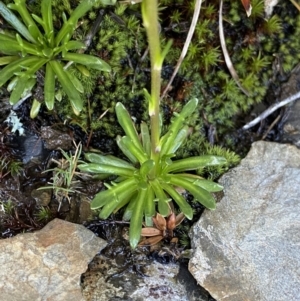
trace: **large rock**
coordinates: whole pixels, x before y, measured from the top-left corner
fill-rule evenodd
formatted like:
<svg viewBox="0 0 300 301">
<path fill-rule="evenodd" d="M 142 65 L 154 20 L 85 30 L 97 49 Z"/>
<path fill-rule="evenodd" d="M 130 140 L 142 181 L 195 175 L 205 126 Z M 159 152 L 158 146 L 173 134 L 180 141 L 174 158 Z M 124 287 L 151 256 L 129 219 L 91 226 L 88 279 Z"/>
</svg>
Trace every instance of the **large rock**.
<svg viewBox="0 0 300 301">
<path fill-rule="evenodd" d="M 221 178 L 220 183 L 224 185 L 224 196 L 218 205 L 216 211 L 205 211 L 200 220 L 193 228 L 191 232 L 194 254 L 189 264 L 189 269 L 200 285 L 207 289 L 215 299 L 225 301 L 273 301 L 300 300 L 300 152 L 295 146 L 264 142 L 258 142 L 253 144 L 250 152 L 240 165 L 232 170 Z"/>
<path fill-rule="evenodd" d="M 105 246 L 105 242 L 96 236 L 89 230 L 80 225 L 73 224 L 59 219 L 55 219 L 44 227 L 43 229 L 34 233 L 20 234 L 12 238 L 0 240 L 0 301 L 80 301 L 84 300 L 81 292 L 80 280 L 81 274 L 85 272 L 89 263 L 97 253 Z"/>
<path fill-rule="evenodd" d="M 284 123 L 283 131 L 281 132 L 282 136 L 282 142 L 288 142 L 293 144 L 300 148 L 300 101 L 298 100 L 292 103 L 285 107 L 285 116 L 283 117 Z M 299 92 L 300 82 L 300 64 L 298 64 L 292 71 L 288 81 L 282 85 L 280 99 L 283 100 Z"/>
</svg>

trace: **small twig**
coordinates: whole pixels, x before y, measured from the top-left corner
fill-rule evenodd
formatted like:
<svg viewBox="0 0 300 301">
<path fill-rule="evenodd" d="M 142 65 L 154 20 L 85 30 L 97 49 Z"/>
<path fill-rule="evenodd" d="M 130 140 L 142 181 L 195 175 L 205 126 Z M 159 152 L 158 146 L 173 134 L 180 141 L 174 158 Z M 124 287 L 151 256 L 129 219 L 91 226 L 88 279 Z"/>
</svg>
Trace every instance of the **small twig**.
<svg viewBox="0 0 300 301">
<path fill-rule="evenodd" d="M 142 2 L 142 0 L 136 0 L 134 1 L 127 0 L 123 1 L 119 1 L 119 3 L 124 4 L 131 4 L 132 5 Z"/>
<path fill-rule="evenodd" d="M 70 157 L 70 176 L 69 185 L 71 185 L 72 180 L 76 172 L 76 170 L 79 158 L 81 154 L 82 149 L 82 145 L 80 141 L 77 146 L 75 142 L 73 139 L 73 143 L 74 145 L 76 150 L 74 155 Z"/>
<path fill-rule="evenodd" d="M 89 31 L 84 39 L 84 43 L 86 47 L 83 49 L 81 49 L 77 52 L 79 53 L 83 53 L 87 50 L 91 43 L 93 38 L 97 32 L 103 19 L 104 14 L 105 10 L 103 8 L 99 13 L 93 25 Z M 73 61 L 69 61 L 64 67 L 64 71 L 65 70 L 70 67 L 73 63 Z"/>
<path fill-rule="evenodd" d="M 255 119 L 243 126 L 242 130 L 246 130 L 252 127 L 271 114 L 279 108 L 286 105 L 287 104 L 300 98 L 300 92 L 297 93 L 287 98 L 280 102 L 275 104 L 270 107 L 257 117 Z"/>
<path fill-rule="evenodd" d="M 300 5 L 294 0 L 290 0 L 294 6 L 298 9 L 299 12 L 300 10 Z"/>
<path fill-rule="evenodd" d="M 88 149 L 93 133 L 93 129 L 91 129 L 90 133 L 87 140 L 86 146 Z M 97 121 L 101 120 L 106 114 L 107 113 L 109 109 L 108 109 L 103 112 L 105 113 L 103 113 L 98 117 Z M 91 121 L 91 116 L 89 116 L 89 117 Z M 89 102 L 88 103 L 89 105 Z"/>
<path fill-rule="evenodd" d="M 280 119 L 281 118 L 281 114 L 279 114 L 269 127 L 265 134 L 263 135 L 262 140 L 264 140 L 267 136 L 269 133 L 277 123 Z"/>
<path fill-rule="evenodd" d="M 186 55 L 194 32 L 196 27 L 199 16 L 202 3 L 202 0 L 197 0 L 195 4 L 195 7 L 193 16 L 190 28 L 183 48 L 179 58 L 172 75 L 168 83 L 161 96 L 161 99 L 163 99 L 168 91 L 169 91 L 171 85 L 181 65 L 183 60 Z"/>
<path fill-rule="evenodd" d="M 91 44 L 93 38 L 97 32 L 103 19 L 105 11 L 105 9 L 101 9 L 92 27 L 87 34 L 84 40 L 84 45 L 85 43 L 86 48 L 81 50 L 82 52 L 83 53 Z"/>
<path fill-rule="evenodd" d="M 223 6 L 223 0 L 220 0 L 219 17 L 219 34 L 221 46 L 227 67 L 232 77 L 238 86 L 245 95 L 249 96 L 249 92 L 244 88 L 240 82 L 239 78 L 231 60 L 228 52 L 225 40 L 223 24 L 223 18 L 222 14 Z"/>
<path fill-rule="evenodd" d="M 29 93 L 21 99 L 14 105 L 13 105 L 12 109 L 15 110 L 27 99 L 32 96 L 32 93 L 31 92 Z"/>
</svg>

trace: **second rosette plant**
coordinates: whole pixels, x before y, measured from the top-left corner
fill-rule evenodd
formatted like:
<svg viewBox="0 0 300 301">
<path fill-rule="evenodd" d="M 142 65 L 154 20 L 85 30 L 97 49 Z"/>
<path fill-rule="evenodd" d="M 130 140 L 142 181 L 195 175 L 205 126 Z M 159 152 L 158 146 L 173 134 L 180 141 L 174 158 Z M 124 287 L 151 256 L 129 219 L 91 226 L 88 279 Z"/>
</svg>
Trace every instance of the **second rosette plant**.
<svg viewBox="0 0 300 301">
<path fill-rule="evenodd" d="M 53 23 L 51 0 L 41 0 L 41 16 L 30 14 L 27 8 L 25 0 L 13 0 L 15 1 L 7 6 L 0 0 L 0 15 L 17 31 L 15 32 L 0 29 L 0 66 L 5 66 L 0 73 L 0 87 L 9 81 L 7 89 L 10 93 L 10 104 L 14 105 L 23 97 L 30 93 L 37 84 L 39 78 L 43 79 L 44 92 L 42 97 L 48 110 L 53 110 L 56 96 L 56 81 L 57 79 L 68 98 L 75 114 L 79 114 L 82 109 L 84 103 L 81 94 L 85 91 L 80 81 L 66 69 L 71 61 L 79 68 L 85 67 L 107 72 L 111 70 L 110 66 L 104 61 L 99 58 L 94 56 L 76 52 L 78 50 L 85 50 L 86 47 L 84 43 L 76 40 L 72 40 L 78 21 L 84 15 L 97 3 L 111 4 L 115 1 L 101 0 L 83 0 L 74 10 L 68 19 L 63 15 L 63 27 L 56 33 Z M 30 115 L 32 118 L 36 117 L 40 109 L 41 101 L 34 97 Z M 17 11 L 23 22 L 11 11 L 13 10 Z"/>
</svg>

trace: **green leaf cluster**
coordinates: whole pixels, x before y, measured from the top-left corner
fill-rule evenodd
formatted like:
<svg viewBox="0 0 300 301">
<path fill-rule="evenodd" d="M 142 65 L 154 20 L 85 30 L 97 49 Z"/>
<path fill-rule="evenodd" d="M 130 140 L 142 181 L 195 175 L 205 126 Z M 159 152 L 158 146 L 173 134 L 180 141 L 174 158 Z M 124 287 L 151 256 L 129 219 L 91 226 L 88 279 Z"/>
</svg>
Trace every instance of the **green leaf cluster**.
<svg viewBox="0 0 300 301">
<path fill-rule="evenodd" d="M 115 138 L 116 134 L 121 132 L 121 129 L 117 122 L 115 115 L 115 106 L 117 102 L 122 102 L 134 116 L 139 120 L 148 121 L 147 109 L 147 105 L 144 100 L 144 94 L 143 90 L 146 86 L 149 79 L 149 58 L 146 56 L 141 59 L 147 47 L 146 42 L 146 38 L 139 15 L 132 10 L 137 8 L 122 4 L 118 4 L 114 7 L 110 8 L 110 13 L 104 15 L 99 29 L 95 35 L 89 53 L 109 61 L 112 71 L 108 73 L 102 73 L 100 77 L 98 72 L 91 69 L 89 77 L 84 76 L 77 70 L 71 66 L 70 72 L 74 73 L 79 79 L 84 87 L 86 98 L 86 104 L 78 117 L 73 115 L 69 104 L 63 100 L 56 108 L 59 113 L 64 116 L 70 116 L 70 123 L 76 124 L 88 133 L 91 130 L 95 132 L 99 130 L 101 137 Z M 94 22 L 89 15 L 82 20 L 88 24 Z M 90 13 L 97 16 L 97 10 L 93 9 Z M 84 28 L 80 27 L 77 31 L 78 32 Z M 105 112 L 106 112 L 100 119 L 99 117 Z M 94 97 L 89 97 L 92 93 Z"/>
<path fill-rule="evenodd" d="M 179 188 L 186 190 L 193 195 L 195 199 L 209 209 L 215 209 L 215 201 L 211 193 L 222 190 L 222 186 L 199 176 L 187 172 L 210 166 L 226 164 L 226 160 L 222 157 L 206 155 L 174 160 L 175 153 L 188 136 L 189 130 L 185 123 L 186 118 L 197 108 L 198 99 L 191 99 L 184 107 L 180 113 L 175 115 L 168 130 L 160 139 L 158 152 L 159 156 L 157 163 L 153 159 L 151 149 L 151 137 L 147 125 L 142 122 L 139 136 L 129 114 L 121 103 L 117 103 L 116 108 L 117 118 L 125 133 L 124 137 L 118 136 L 117 141 L 119 147 L 130 162 L 118 158 L 110 155 L 106 156 L 93 153 L 84 154 L 88 162 L 77 166 L 83 172 L 95 173 L 101 175 L 114 175 L 118 178 L 104 191 L 99 192 L 94 198 L 91 204 L 92 210 L 101 208 L 100 218 L 105 219 L 112 213 L 125 206 L 124 220 L 130 220 L 130 244 L 134 248 L 138 245 L 144 216 L 146 225 L 151 225 L 153 216 L 156 210 L 164 216 L 168 216 L 172 210 L 171 199 L 175 202 L 188 219 L 193 219 L 193 209 L 179 192 Z"/>
<path fill-rule="evenodd" d="M 51 5 L 51 1 L 45 0 L 41 0 L 41 16 L 34 14 L 30 14 L 27 9 L 25 0 L 14 0 L 14 3 L 6 5 L 0 0 L 0 15 L 18 32 L 14 33 L 9 31 L 1 30 L 0 35 L 0 53 L 4 54 L 0 58 L 0 65 L 5 65 L 0 74 L 0 87 L 9 81 L 7 90 L 12 91 L 10 97 L 10 102 L 13 106 L 24 96 L 29 93 L 37 85 L 38 79 L 38 73 L 43 79 L 44 93 L 44 99 L 46 106 L 49 110 L 53 109 L 56 96 L 56 78 L 68 97 L 75 114 L 79 114 L 83 106 L 83 101 L 81 95 L 84 91 L 81 82 L 67 70 L 67 66 L 72 62 L 79 68 L 85 67 L 107 72 L 112 68 L 104 61 L 95 56 L 79 53 L 72 52 L 85 50 L 85 44 L 79 41 L 72 40 L 72 36 L 76 28 L 78 20 L 90 10 L 94 4 L 96 4 L 101 0 L 83 0 L 71 14 L 69 18 L 63 15 L 63 25 L 59 31 L 55 32 Z M 31 111 L 31 117 L 33 118 L 38 114 L 41 104 L 37 99 L 34 99 Z M 11 10 L 17 11 L 21 18 L 22 22 L 19 19 Z"/>
<path fill-rule="evenodd" d="M 53 172 L 52 183 L 48 183 L 52 186 L 46 186 L 38 188 L 38 190 L 48 189 L 52 189 L 56 198 L 59 203 L 58 211 L 59 211 L 62 203 L 63 199 L 68 199 L 70 204 L 70 199 L 69 195 L 76 192 L 76 186 L 77 182 L 75 179 L 78 174 L 76 171 L 77 166 L 80 161 L 79 159 L 81 155 L 82 146 L 80 142 L 77 146 L 75 143 L 76 150 L 74 154 L 69 154 L 61 149 L 63 157 L 62 161 L 57 161 L 53 159 L 51 160 L 58 165 L 53 169 L 49 169 L 44 172 Z"/>
</svg>

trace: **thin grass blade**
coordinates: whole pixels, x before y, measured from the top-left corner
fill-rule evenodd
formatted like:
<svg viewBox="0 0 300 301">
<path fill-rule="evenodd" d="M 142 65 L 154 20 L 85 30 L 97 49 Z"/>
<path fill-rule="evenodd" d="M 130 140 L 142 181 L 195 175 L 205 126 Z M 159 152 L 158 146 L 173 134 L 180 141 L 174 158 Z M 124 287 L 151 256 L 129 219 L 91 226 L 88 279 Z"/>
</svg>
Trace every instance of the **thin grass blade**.
<svg viewBox="0 0 300 301">
<path fill-rule="evenodd" d="M 193 210 L 192 208 L 187 202 L 182 195 L 181 195 L 170 185 L 163 183 L 161 185 L 164 190 L 168 193 L 177 204 L 186 217 L 190 220 L 193 218 Z"/>
<path fill-rule="evenodd" d="M 194 98 L 195 99 L 191 99 L 183 108 L 182 111 L 178 114 L 176 114 L 176 116 L 172 121 L 172 123 L 167 133 L 162 137 L 160 141 L 161 149 L 161 153 L 162 155 L 171 153 L 171 149 L 174 144 L 174 141 L 177 136 L 179 131 L 181 130 L 186 119 L 188 117 L 194 112 L 196 108 L 198 103 L 198 99 Z"/>
<path fill-rule="evenodd" d="M 64 60 L 71 61 L 81 64 L 100 71 L 109 72 L 111 71 L 111 67 L 104 61 L 97 57 L 91 55 L 76 53 L 66 53 L 62 59 Z"/>
<path fill-rule="evenodd" d="M 128 179 L 123 181 L 119 183 L 115 186 L 107 190 L 101 192 L 97 194 L 94 198 L 91 203 L 91 209 L 97 209 L 102 207 L 112 200 L 112 197 L 113 199 L 115 195 L 121 194 L 128 191 L 134 192 L 137 188 L 137 185 L 135 179 L 131 178 Z"/>
<path fill-rule="evenodd" d="M 209 180 L 204 179 L 196 175 L 184 174 L 177 174 L 175 175 L 179 178 L 183 178 L 200 187 L 210 192 L 218 192 L 223 190 L 223 186 L 222 186 L 219 184 Z"/>
<path fill-rule="evenodd" d="M 54 106 L 55 96 L 55 74 L 50 64 L 48 62 L 46 65 L 45 79 L 44 86 L 44 98 L 46 106 L 48 110 L 53 110 Z"/>
<path fill-rule="evenodd" d="M 118 121 L 127 136 L 132 140 L 134 144 L 140 151 L 144 151 L 137 132 L 133 122 L 128 112 L 122 103 L 118 102 L 115 108 Z"/>
<path fill-rule="evenodd" d="M 87 164 L 82 164 L 78 165 L 78 167 L 81 171 L 86 172 L 104 174 L 108 174 L 121 176 L 126 177 L 130 177 L 134 175 L 135 169 L 134 170 L 132 169 L 121 167 L 117 167 L 113 165 L 108 165 L 93 163 L 85 163 Z"/>
<path fill-rule="evenodd" d="M 136 199 L 134 208 L 133 209 L 132 216 L 130 221 L 129 238 L 131 248 L 135 249 L 140 240 L 142 225 L 143 218 L 143 214 L 145 202 L 147 191 L 147 189 L 140 189 Z"/>
<path fill-rule="evenodd" d="M 165 168 L 165 172 L 169 173 L 172 172 L 172 173 L 181 172 L 189 170 L 194 170 L 205 167 L 209 166 L 213 166 L 225 164 L 227 163 L 226 159 L 223 157 L 209 155 L 205 155 L 203 156 L 197 156 L 183 159 L 175 161 L 170 165 Z"/>
<path fill-rule="evenodd" d="M 0 2 L 0 13 L 5 20 L 14 28 L 25 38 L 29 41 L 33 43 L 36 43 L 36 41 L 27 28 L 15 15 L 1 0 Z"/>
<path fill-rule="evenodd" d="M 117 135 L 116 141 L 118 146 L 123 153 L 133 164 L 137 164 L 138 162 L 137 158 L 132 154 L 130 150 L 128 150 L 124 143 L 124 140 L 123 142 L 122 137 L 118 136 Z"/>
<path fill-rule="evenodd" d="M 93 163 L 103 164 L 112 165 L 118 167 L 122 167 L 131 169 L 135 170 L 135 167 L 134 169 L 133 165 L 126 161 L 114 156 L 110 155 L 102 155 L 94 153 L 86 153 L 85 156 L 85 158 L 89 161 Z"/>
<path fill-rule="evenodd" d="M 216 208 L 216 204 L 214 199 L 210 193 L 204 189 L 200 187 L 195 185 L 188 180 L 178 177 L 175 175 L 170 175 L 170 183 L 174 185 L 175 186 L 181 187 L 185 189 L 191 193 L 197 201 L 207 208 L 212 210 Z"/>
<path fill-rule="evenodd" d="M 67 75 L 61 64 L 57 61 L 53 60 L 49 62 L 51 66 L 51 67 L 57 76 L 58 80 L 62 86 L 68 97 L 70 101 L 74 111 L 74 113 L 78 115 L 81 110 L 82 110 L 83 106 L 83 102 L 79 93 L 74 86 L 72 82 Z"/>
</svg>

